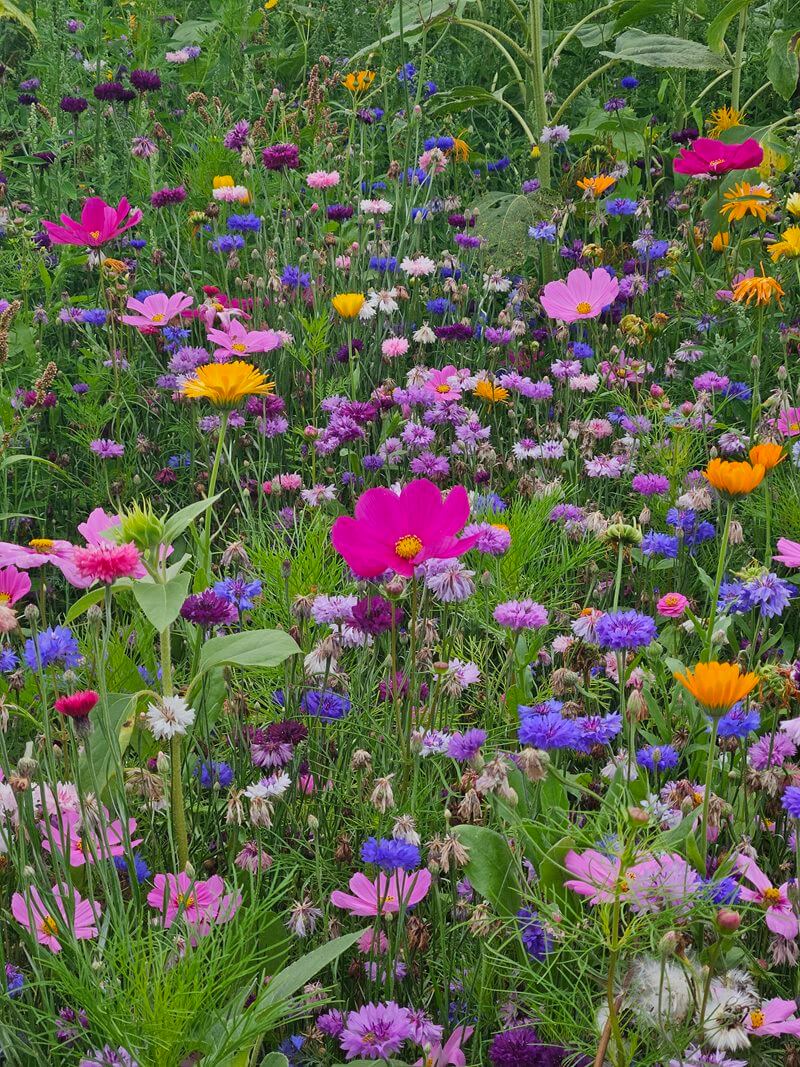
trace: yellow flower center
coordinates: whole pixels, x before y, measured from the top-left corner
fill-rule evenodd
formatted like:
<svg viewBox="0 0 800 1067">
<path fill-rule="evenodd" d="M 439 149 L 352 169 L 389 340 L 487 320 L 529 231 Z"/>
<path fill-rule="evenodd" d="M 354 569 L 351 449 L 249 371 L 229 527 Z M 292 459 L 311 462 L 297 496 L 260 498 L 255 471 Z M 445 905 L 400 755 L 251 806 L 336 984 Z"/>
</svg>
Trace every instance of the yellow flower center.
<svg viewBox="0 0 800 1067">
<path fill-rule="evenodd" d="M 231 346 L 234 351 L 241 353 L 246 352 L 246 345 L 240 342 L 234 344 Z"/>
<path fill-rule="evenodd" d="M 763 890 L 763 901 L 766 906 L 776 905 L 780 902 L 781 896 L 779 889 L 772 887 Z"/>
<path fill-rule="evenodd" d="M 629 882 L 623 878 L 619 883 L 619 889 L 621 893 L 625 893 L 629 891 L 630 887 Z"/>
<path fill-rule="evenodd" d="M 179 893 L 176 898 L 178 906 L 184 906 L 185 908 L 189 908 L 193 907 L 195 903 L 195 899 L 192 894 L 184 895 L 186 894 Z"/>
<path fill-rule="evenodd" d="M 50 551 L 54 546 L 53 540 L 46 538 L 35 538 L 29 541 L 29 546 L 37 552 L 45 553 Z"/>
<path fill-rule="evenodd" d="M 0 593 L 0 604 L 5 604 L 10 602 L 11 598 L 10 594 L 6 593 Z"/>
<path fill-rule="evenodd" d="M 576 312 L 579 314 L 588 314 L 592 309 L 592 304 L 586 301 L 580 301 L 576 306 Z"/>
<path fill-rule="evenodd" d="M 157 313 L 152 316 L 152 323 L 160 323 L 164 321 L 165 316 L 161 313 Z"/>
<path fill-rule="evenodd" d="M 451 391 L 451 387 L 447 383 L 442 383 L 435 387 L 437 388 L 434 390 L 439 393 L 446 393 Z"/>
<path fill-rule="evenodd" d="M 506 532 L 510 529 L 506 524 L 498 523 L 492 523 L 492 527 L 498 530 Z"/>
<path fill-rule="evenodd" d="M 709 167 L 713 169 L 716 169 L 724 164 L 724 158 L 719 158 L 711 161 L 710 160 Z"/>
<path fill-rule="evenodd" d="M 94 240 L 98 240 L 100 237 L 100 233 L 99 229 L 94 231 L 90 231 L 89 236 Z"/>
<path fill-rule="evenodd" d="M 402 559 L 409 560 L 416 556 L 422 550 L 423 546 L 422 542 L 416 535 L 405 535 L 398 540 L 395 545 L 395 552 Z"/>
<path fill-rule="evenodd" d="M 42 933 L 48 936 L 56 936 L 58 933 L 58 927 L 53 917 L 49 915 L 45 915 L 41 920 L 40 927 Z"/>
<path fill-rule="evenodd" d="M 755 1010 L 750 1013 L 750 1024 L 753 1029 L 757 1029 L 764 1025 L 765 1019 L 765 1015 L 763 1011 L 759 1010 Z"/>
</svg>

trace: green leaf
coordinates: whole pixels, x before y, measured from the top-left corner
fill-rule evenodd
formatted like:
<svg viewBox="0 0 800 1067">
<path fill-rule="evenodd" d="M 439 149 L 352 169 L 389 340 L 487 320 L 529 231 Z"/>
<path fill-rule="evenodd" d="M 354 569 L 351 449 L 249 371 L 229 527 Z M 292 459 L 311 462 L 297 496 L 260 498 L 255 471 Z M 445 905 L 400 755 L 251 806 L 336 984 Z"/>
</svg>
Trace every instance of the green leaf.
<svg viewBox="0 0 800 1067">
<path fill-rule="evenodd" d="M 323 970 L 338 959 L 342 954 L 355 944 L 365 931 L 361 930 L 335 939 L 306 954 L 273 977 L 265 990 L 263 1003 L 273 1005 L 291 997 Z"/>
<path fill-rule="evenodd" d="M 15 4 L 10 0 L 0 0 L 0 19 L 10 19 L 17 22 L 38 41 L 38 34 L 35 26 L 29 15 L 23 11 Z"/>
<path fill-rule="evenodd" d="M 768 58 L 766 68 L 767 77 L 776 92 L 785 100 L 789 100 L 794 93 L 797 85 L 799 69 L 797 50 L 790 46 L 798 31 L 788 30 L 777 30 L 770 36 L 768 44 Z"/>
<path fill-rule="evenodd" d="M 202 20 L 195 20 L 191 19 L 183 22 L 173 33 L 170 43 L 177 48 L 199 44 L 202 39 L 215 31 L 219 27 L 219 23 L 216 19 Z"/>
<path fill-rule="evenodd" d="M 260 1060 L 261 1067 L 289 1067 L 289 1062 L 286 1056 L 279 1052 L 275 1051 Z"/>
<path fill-rule="evenodd" d="M 163 539 L 165 544 L 172 544 L 177 538 L 197 517 L 201 515 L 219 499 L 224 494 L 220 493 L 213 497 L 198 501 L 185 507 L 169 517 L 165 522 Z"/>
<path fill-rule="evenodd" d="M 749 6 L 752 0 L 728 0 L 709 25 L 707 32 L 707 39 L 708 45 L 713 51 L 721 53 L 724 47 L 724 40 L 726 32 L 733 19 Z"/>
<path fill-rule="evenodd" d="M 386 32 L 350 57 L 351 70 L 359 58 L 375 51 L 390 42 L 403 36 L 407 43 L 427 29 L 451 17 L 458 18 L 462 17 L 466 9 L 475 0 L 396 0 L 392 13 L 386 21 Z"/>
<path fill-rule="evenodd" d="M 517 880 L 515 859 L 504 837 L 495 831 L 485 827 L 464 824 L 454 828 L 456 835 L 469 852 L 469 858 L 465 871 L 472 886 L 495 907 L 497 911 L 508 916 L 516 915 L 521 905 L 521 896 Z"/>
<path fill-rule="evenodd" d="M 121 755 L 123 755 L 130 741 L 135 723 L 136 694 L 124 693 L 110 693 L 106 704 L 98 704 L 92 713 L 94 727 L 84 754 L 81 759 L 82 769 L 82 780 L 86 788 L 104 794 L 109 784 L 121 770 L 114 750 L 113 737 L 117 737 Z"/>
<path fill-rule="evenodd" d="M 706 46 L 691 40 L 658 34 L 650 34 L 638 29 L 631 28 L 622 33 L 617 39 L 614 53 L 602 50 L 600 54 L 609 58 L 653 68 L 674 68 L 698 70 L 725 70 L 731 66 L 724 58 L 713 52 Z"/>
<path fill-rule="evenodd" d="M 103 602 L 105 593 L 105 586 L 99 586 L 82 595 L 76 602 L 71 605 L 65 616 L 65 624 L 68 625 L 84 613 L 95 604 Z"/>
<path fill-rule="evenodd" d="M 213 638 L 203 645 L 200 658 L 199 672 L 203 673 L 219 666 L 226 665 L 267 668 L 277 666 L 290 656 L 297 654 L 301 650 L 292 637 L 283 630 L 271 629 L 259 629 Z"/>
<path fill-rule="evenodd" d="M 644 20 L 670 11 L 673 5 L 672 0 L 639 0 L 630 6 L 619 16 L 614 24 L 614 32 L 618 33 L 627 28 L 636 25 Z"/>
<path fill-rule="evenodd" d="M 137 602 L 147 618 L 158 632 L 165 630 L 174 622 L 187 595 L 191 574 L 181 573 L 164 584 L 145 579 L 134 582 L 131 587 Z"/>
</svg>

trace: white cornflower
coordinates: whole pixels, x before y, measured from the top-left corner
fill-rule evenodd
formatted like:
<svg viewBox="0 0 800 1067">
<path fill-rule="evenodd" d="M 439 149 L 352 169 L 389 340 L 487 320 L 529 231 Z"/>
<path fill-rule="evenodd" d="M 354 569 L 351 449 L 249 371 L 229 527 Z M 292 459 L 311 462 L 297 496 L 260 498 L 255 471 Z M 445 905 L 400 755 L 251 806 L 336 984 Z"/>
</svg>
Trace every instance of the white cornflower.
<svg viewBox="0 0 800 1067">
<path fill-rule="evenodd" d="M 179 696 L 163 696 L 158 703 L 149 705 L 146 715 L 148 726 L 156 739 L 163 740 L 169 740 L 176 736 L 185 735 L 188 727 L 193 724 L 196 716 L 195 710 L 189 707 L 185 699 Z"/>
</svg>

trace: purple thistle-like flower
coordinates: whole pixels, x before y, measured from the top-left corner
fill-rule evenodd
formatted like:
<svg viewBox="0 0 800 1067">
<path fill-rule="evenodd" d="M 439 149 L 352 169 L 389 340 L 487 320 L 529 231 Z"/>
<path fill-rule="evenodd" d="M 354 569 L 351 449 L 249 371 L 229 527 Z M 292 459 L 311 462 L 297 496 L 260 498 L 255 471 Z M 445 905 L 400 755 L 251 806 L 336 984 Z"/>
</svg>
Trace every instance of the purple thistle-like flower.
<svg viewBox="0 0 800 1067">
<path fill-rule="evenodd" d="M 354 625 L 363 632 L 373 636 L 377 636 L 391 630 L 393 615 L 396 628 L 402 623 L 404 614 L 401 608 L 381 596 L 371 595 L 361 599 L 351 608 L 351 617 Z"/>
<path fill-rule="evenodd" d="M 616 651 L 641 649 L 648 646 L 657 636 L 656 624 L 650 616 L 634 611 L 607 612 L 598 620 L 595 627 L 597 643 L 602 647 Z"/>
<path fill-rule="evenodd" d="M 493 617 L 498 624 L 515 631 L 526 629 L 538 629 L 548 624 L 548 616 L 544 607 L 529 598 L 521 601 L 510 601 L 498 604 L 493 613 Z"/>
<path fill-rule="evenodd" d="M 187 597 L 180 609 L 181 616 L 188 621 L 207 629 L 216 626 L 229 625 L 238 621 L 238 612 L 234 604 L 211 589 L 207 589 L 200 593 L 191 595 Z"/>
<path fill-rule="evenodd" d="M 276 171 L 298 169 L 300 165 L 299 150 L 298 146 L 291 143 L 280 143 L 263 148 L 262 161 L 266 169 Z"/>
<path fill-rule="evenodd" d="M 465 762 L 471 760 L 475 757 L 486 740 L 488 734 L 484 730 L 476 728 L 463 733 L 455 732 L 451 737 L 448 744 L 447 755 L 460 762 Z"/>
<path fill-rule="evenodd" d="M 555 1067 L 562 1062 L 565 1050 L 561 1047 L 542 1044 L 535 1029 L 530 1026 L 523 1026 L 503 1031 L 495 1035 L 489 1049 L 489 1061 L 493 1067 Z"/>
</svg>

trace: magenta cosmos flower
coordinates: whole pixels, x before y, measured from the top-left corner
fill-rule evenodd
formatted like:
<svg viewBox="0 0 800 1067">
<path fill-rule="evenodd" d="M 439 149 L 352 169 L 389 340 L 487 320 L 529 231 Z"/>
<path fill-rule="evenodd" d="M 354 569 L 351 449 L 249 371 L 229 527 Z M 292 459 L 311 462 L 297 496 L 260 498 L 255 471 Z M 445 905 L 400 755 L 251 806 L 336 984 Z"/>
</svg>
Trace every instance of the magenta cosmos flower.
<svg viewBox="0 0 800 1067">
<path fill-rule="evenodd" d="M 798 920 L 788 895 L 788 881 L 776 888 L 751 857 L 740 855 L 736 861 L 736 868 L 741 875 L 754 886 L 754 889 L 741 888 L 740 893 L 742 899 L 765 908 L 765 921 L 769 930 L 791 940 L 797 936 L 799 928 Z"/>
<path fill-rule="evenodd" d="M 193 297 L 181 291 L 169 296 L 164 293 L 153 293 L 141 300 L 131 297 L 127 298 L 127 308 L 137 314 L 122 316 L 122 323 L 150 332 L 165 327 L 175 318 L 190 307 L 193 302 Z"/>
<path fill-rule="evenodd" d="M 452 381 L 457 379 L 457 368 L 451 364 L 439 369 L 435 369 L 431 372 L 424 385 L 425 390 L 430 393 L 433 401 L 439 403 L 459 399 L 461 395 L 460 387 Z"/>
<path fill-rule="evenodd" d="M 13 605 L 30 591 L 31 585 L 30 577 L 24 571 L 20 572 L 14 565 L 0 569 L 0 605 Z"/>
<path fill-rule="evenodd" d="M 231 358 L 237 359 L 246 354 L 257 352 L 268 352 L 280 348 L 283 343 L 283 336 L 278 332 L 270 329 L 263 331 L 248 331 L 237 319 L 231 319 L 225 330 L 211 329 L 207 331 L 208 340 L 216 346 L 214 356 L 217 361 L 226 361 Z"/>
<path fill-rule="evenodd" d="M 27 898 L 18 892 L 13 894 L 11 902 L 11 912 L 16 921 L 35 935 L 39 943 L 45 945 L 54 953 L 60 952 L 62 947 L 61 941 L 66 933 L 79 940 L 95 938 L 98 933 L 97 924 L 101 915 L 100 905 L 81 898 L 79 892 L 66 886 L 54 885 L 52 889 L 53 905 L 51 909 L 34 886 L 29 887 Z"/>
<path fill-rule="evenodd" d="M 619 289 L 618 281 L 601 268 L 597 268 L 591 274 L 581 269 L 570 270 L 566 283 L 561 280 L 549 282 L 544 288 L 541 298 L 542 306 L 549 317 L 568 323 L 598 317 L 605 308 L 609 306 L 616 297 Z"/>
<path fill-rule="evenodd" d="M 410 482 L 398 495 L 381 486 L 363 492 L 355 507 L 355 517 L 341 516 L 334 522 L 330 537 L 335 548 L 359 577 L 374 578 L 390 569 L 405 577 L 412 577 L 416 566 L 429 559 L 448 559 L 462 555 L 476 544 L 479 534 L 457 538 L 469 517 L 470 506 L 464 486 L 453 487 L 444 499 L 439 488 L 430 480 L 422 478 Z"/>
<path fill-rule="evenodd" d="M 755 139 L 749 138 L 740 144 L 726 144 L 720 140 L 699 137 L 688 147 L 682 148 L 673 165 L 676 172 L 689 175 L 723 175 L 735 170 L 745 170 L 760 165 L 763 159 L 763 149 Z"/>
<path fill-rule="evenodd" d="M 205 881 L 193 880 L 184 872 L 177 874 L 157 874 L 153 880 L 153 888 L 147 896 L 148 904 L 161 913 L 164 927 L 169 928 L 180 916 L 192 930 L 192 944 L 196 943 L 196 938 L 207 936 L 213 926 L 227 922 L 232 919 L 241 903 L 241 895 L 226 894 L 223 879 L 216 875 Z"/>
<path fill-rule="evenodd" d="M 74 561 L 74 547 L 70 542 L 45 538 L 34 538 L 26 545 L 18 545 L 7 542 L 0 542 L 0 566 L 13 566 L 25 570 L 36 568 L 49 563 L 59 568 L 69 583 L 78 588 L 87 588 L 92 581 L 83 577 L 78 570 Z"/>
<path fill-rule="evenodd" d="M 127 199 L 123 196 L 116 209 L 98 197 L 90 197 L 84 203 L 79 222 L 64 214 L 60 216 L 61 225 L 42 219 L 42 224 L 54 244 L 85 246 L 92 248 L 98 248 L 117 237 L 140 221 L 142 217 L 141 209 L 132 209 Z"/>
<path fill-rule="evenodd" d="M 345 909 L 354 915 L 367 917 L 395 913 L 399 912 L 401 906 L 410 907 L 420 902 L 428 893 L 431 883 L 431 873 L 425 869 L 408 872 L 399 870 L 389 876 L 383 873 L 379 874 L 373 883 L 364 873 L 355 873 L 349 881 L 350 894 L 337 890 L 331 894 L 331 901 L 335 906 Z"/>
<path fill-rule="evenodd" d="M 616 857 L 608 857 L 591 848 L 580 854 L 570 850 L 565 857 L 564 864 L 567 871 L 575 877 L 564 882 L 565 887 L 590 898 L 591 904 L 609 903 L 613 902 L 619 885 L 620 875 L 620 860 Z"/>
</svg>

